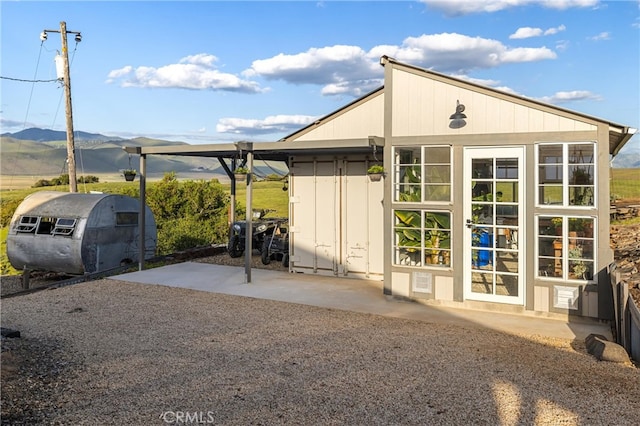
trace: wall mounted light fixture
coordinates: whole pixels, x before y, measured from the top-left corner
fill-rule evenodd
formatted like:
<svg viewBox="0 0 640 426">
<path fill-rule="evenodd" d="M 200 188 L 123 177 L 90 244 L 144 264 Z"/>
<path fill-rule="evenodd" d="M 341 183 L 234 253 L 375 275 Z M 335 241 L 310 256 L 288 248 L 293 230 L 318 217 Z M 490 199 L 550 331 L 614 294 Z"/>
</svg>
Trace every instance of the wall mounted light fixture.
<svg viewBox="0 0 640 426">
<path fill-rule="evenodd" d="M 451 123 L 450 123 L 449 127 L 453 129 L 457 129 L 465 126 L 467 121 L 463 120 L 468 117 L 463 113 L 465 110 L 465 106 L 458 101 L 457 99 L 456 104 L 456 109 L 455 113 L 450 116 Z"/>
</svg>

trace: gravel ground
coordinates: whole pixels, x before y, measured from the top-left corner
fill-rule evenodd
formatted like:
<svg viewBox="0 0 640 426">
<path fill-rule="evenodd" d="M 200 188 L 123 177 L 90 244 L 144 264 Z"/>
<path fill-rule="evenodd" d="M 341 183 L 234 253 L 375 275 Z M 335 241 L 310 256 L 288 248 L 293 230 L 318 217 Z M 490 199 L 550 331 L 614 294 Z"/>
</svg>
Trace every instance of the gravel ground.
<svg viewBox="0 0 640 426">
<path fill-rule="evenodd" d="M 99 280 L 2 300 L 1 325 L 22 331 L 22 338 L 2 340 L 2 424 L 194 424 L 416 424 L 525 424 L 636 425 L 640 423 L 640 370 L 620 364 L 600 362 L 586 353 L 583 342 L 535 337 L 528 339 L 488 330 L 405 320 L 264 300 L 108 280 Z"/>
</svg>

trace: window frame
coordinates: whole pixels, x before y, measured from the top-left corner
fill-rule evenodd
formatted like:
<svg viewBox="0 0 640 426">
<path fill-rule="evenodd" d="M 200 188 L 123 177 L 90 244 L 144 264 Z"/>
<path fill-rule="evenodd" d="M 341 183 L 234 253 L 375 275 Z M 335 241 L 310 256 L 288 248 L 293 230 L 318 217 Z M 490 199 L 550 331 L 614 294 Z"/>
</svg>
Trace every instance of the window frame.
<svg viewBox="0 0 640 426">
<path fill-rule="evenodd" d="M 393 266 L 400 267 L 431 268 L 446 269 L 451 270 L 453 262 L 452 235 L 453 212 L 446 210 L 440 210 L 406 207 L 408 208 L 395 208 L 392 210 L 393 218 L 393 241 L 392 248 L 393 254 L 391 262 Z M 417 248 L 419 255 L 418 260 L 412 259 L 409 250 L 416 249 L 416 246 L 410 245 L 401 245 L 398 239 L 398 230 L 405 228 L 413 233 L 419 233 L 420 239 Z M 396 212 L 406 212 L 410 214 L 419 214 L 420 218 L 420 222 L 419 226 L 398 226 L 398 221 L 404 221 Z M 444 215 L 448 216 L 448 227 L 440 227 L 435 215 Z M 440 242 L 437 233 L 442 233 L 447 234 L 446 243 L 441 247 L 439 246 Z M 434 247 L 427 244 L 429 243 L 434 244 L 434 237 L 438 239 L 438 246 Z M 428 219 L 429 215 L 434 216 L 428 224 Z M 401 256 L 408 261 L 402 264 Z"/>
<path fill-rule="evenodd" d="M 578 210 L 595 209 L 598 204 L 598 195 L 596 189 L 596 184 L 598 176 L 597 157 L 597 143 L 594 141 L 547 141 L 535 143 L 535 202 L 537 207 L 546 209 L 553 208 L 574 209 Z M 545 203 L 541 199 L 541 190 L 547 182 L 543 183 L 540 174 L 541 167 L 553 165 L 552 164 L 560 165 L 561 177 L 559 185 L 562 191 L 562 202 L 554 204 L 552 203 Z M 576 185 L 569 177 L 569 173 L 572 168 L 578 168 L 582 167 L 591 167 L 593 171 L 593 176 L 589 185 Z M 562 155 L 560 163 L 541 163 L 540 151 L 543 146 L 557 145 L 562 147 Z M 570 162 L 571 156 L 570 157 L 571 148 L 580 145 L 589 145 L 592 149 L 592 153 L 591 162 Z M 571 199 L 570 194 L 572 189 L 582 188 L 591 188 L 591 204 L 571 204 Z"/>
<path fill-rule="evenodd" d="M 541 214 L 536 216 L 535 226 L 536 238 L 535 248 L 536 258 L 535 264 L 536 278 L 558 281 L 567 281 L 583 283 L 592 283 L 597 281 L 597 217 L 566 214 Z M 573 228 L 582 220 L 590 220 L 592 224 L 590 234 L 577 235 L 571 235 L 571 221 L 577 221 Z M 555 219 L 561 219 L 562 228 L 560 233 L 548 231 L 542 234 L 541 220 L 547 219 L 551 222 Z M 543 267 L 546 271 L 551 264 L 540 260 L 553 261 L 553 268 L 561 267 L 561 276 L 543 274 Z M 585 272 L 590 272 L 590 278 L 576 278 L 576 268 L 587 265 L 592 264 Z M 541 254 L 542 245 L 545 240 L 553 246 L 554 256 Z M 591 245 L 591 258 L 583 256 L 584 244 Z M 581 244 L 579 253 L 574 252 L 573 257 L 570 252 L 576 249 L 577 243 Z M 556 257 L 559 249 L 561 257 Z M 577 253 L 582 257 L 574 257 Z M 547 263 L 546 268 L 542 263 Z"/>
<path fill-rule="evenodd" d="M 392 147 L 392 194 L 394 203 L 408 204 L 415 203 L 433 205 L 451 205 L 454 198 L 453 171 L 453 152 L 452 145 L 444 144 L 436 144 L 432 145 L 397 145 Z M 448 182 L 427 182 L 425 178 L 431 174 L 426 173 L 428 167 L 440 167 L 444 166 L 449 168 L 448 178 Z M 426 150 L 433 148 L 447 148 L 448 154 L 448 163 L 436 163 L 429 161 L 426 156 Z M 398 151 L 403 149 L 419 150 L 420 159 L 417 163 L 397 163 Z M 427 187 L 439 187 L 437 186 L 448 187 L 448 199 L 442 200 L 429 200 L 425 199 L 426 192 Z M 418 183 L 406 182 L 399 182 L 401 169 L 406 167 L 419 167 L 419 175 L 420 179 Z M 401 195 L 407 192 L 400 192 L 400 187 L 404 185 L 417 187 L 420 193 L 420 198 L 417 200 L 402 200 Z"/>
</svg>

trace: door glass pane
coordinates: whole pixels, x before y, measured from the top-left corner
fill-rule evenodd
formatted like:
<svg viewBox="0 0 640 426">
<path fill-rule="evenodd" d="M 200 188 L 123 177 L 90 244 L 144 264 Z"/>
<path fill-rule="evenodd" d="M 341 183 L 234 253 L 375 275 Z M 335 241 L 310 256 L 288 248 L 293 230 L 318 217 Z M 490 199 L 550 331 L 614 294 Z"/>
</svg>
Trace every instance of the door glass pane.
<svg viewBox="0 0 640 426">
<path fill-rule="evenodd" d="M 501 203 L 517 203 L 518 199 L 517 182 L 496 182 L 496 202 Z"/>
<path fill-rule="evenodd" d="M 496 295 L 511 296 L 515 297 L 518 296 L 518 275 L 496 274 Z"/>
<path fill-rule="evenodd" d="M 503 272 L 518 273 L 518 258 L 517 253 L 512 252 L 496 251 L 496 271 Z"/>
<path fill-rule="evenodd" d="M 488 178 L 493 178 L 493 159 L 472 159 L 472 175 L 473 179 Z"/>
<path fill-rule="evenodd" d="M 496 161 L 496 179 L 511 179 L 518 180 L 518 158 L 497 158 Z"/>
<path fill-rule="evenodd" d="M 473 272 L 471 275 L 471 289 L 473 293 L 488 294 L 493 294 L 493 274 L 478 272 Z"/>
<path fill-rule="evenodd" d="M 485 204 L 473 203 L 472 206 L 472 223 L 477 224 L 493 224 L 493 206 L 489 204 Z"/>
<path fill-rule="evenodd" d="M 493 194 L 493 181 L 480 180 L 472 182 L 472 195 L 474 200 L 483 201 L 488 201 L 492 200 Z"/>
</svg>

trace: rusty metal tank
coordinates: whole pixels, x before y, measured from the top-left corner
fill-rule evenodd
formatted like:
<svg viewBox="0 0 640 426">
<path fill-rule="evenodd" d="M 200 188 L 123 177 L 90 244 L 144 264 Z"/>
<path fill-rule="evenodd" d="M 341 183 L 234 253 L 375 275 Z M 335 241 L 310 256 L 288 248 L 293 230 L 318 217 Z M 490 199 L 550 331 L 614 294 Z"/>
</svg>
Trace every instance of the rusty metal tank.
<svg viewBox="0 0 640 426">
<path fill-rule="evenodd" d="M 139 200 L 128 196 L 98 193 L 85 194 L 50 191 L 35 192 L 25 198 L 14 213 L 7 238 L 7 256 L 13 267 L 19 270 L 26 269 L 51 271 L 78 274 L 100 272 L 139 260 L 139 226 L 138 219 L 140 208 Z M 145 205 L 145 258 L 154 257 L 157 241 L 157 231 L 154 217 L 149 207 Z"/>
</svg>

